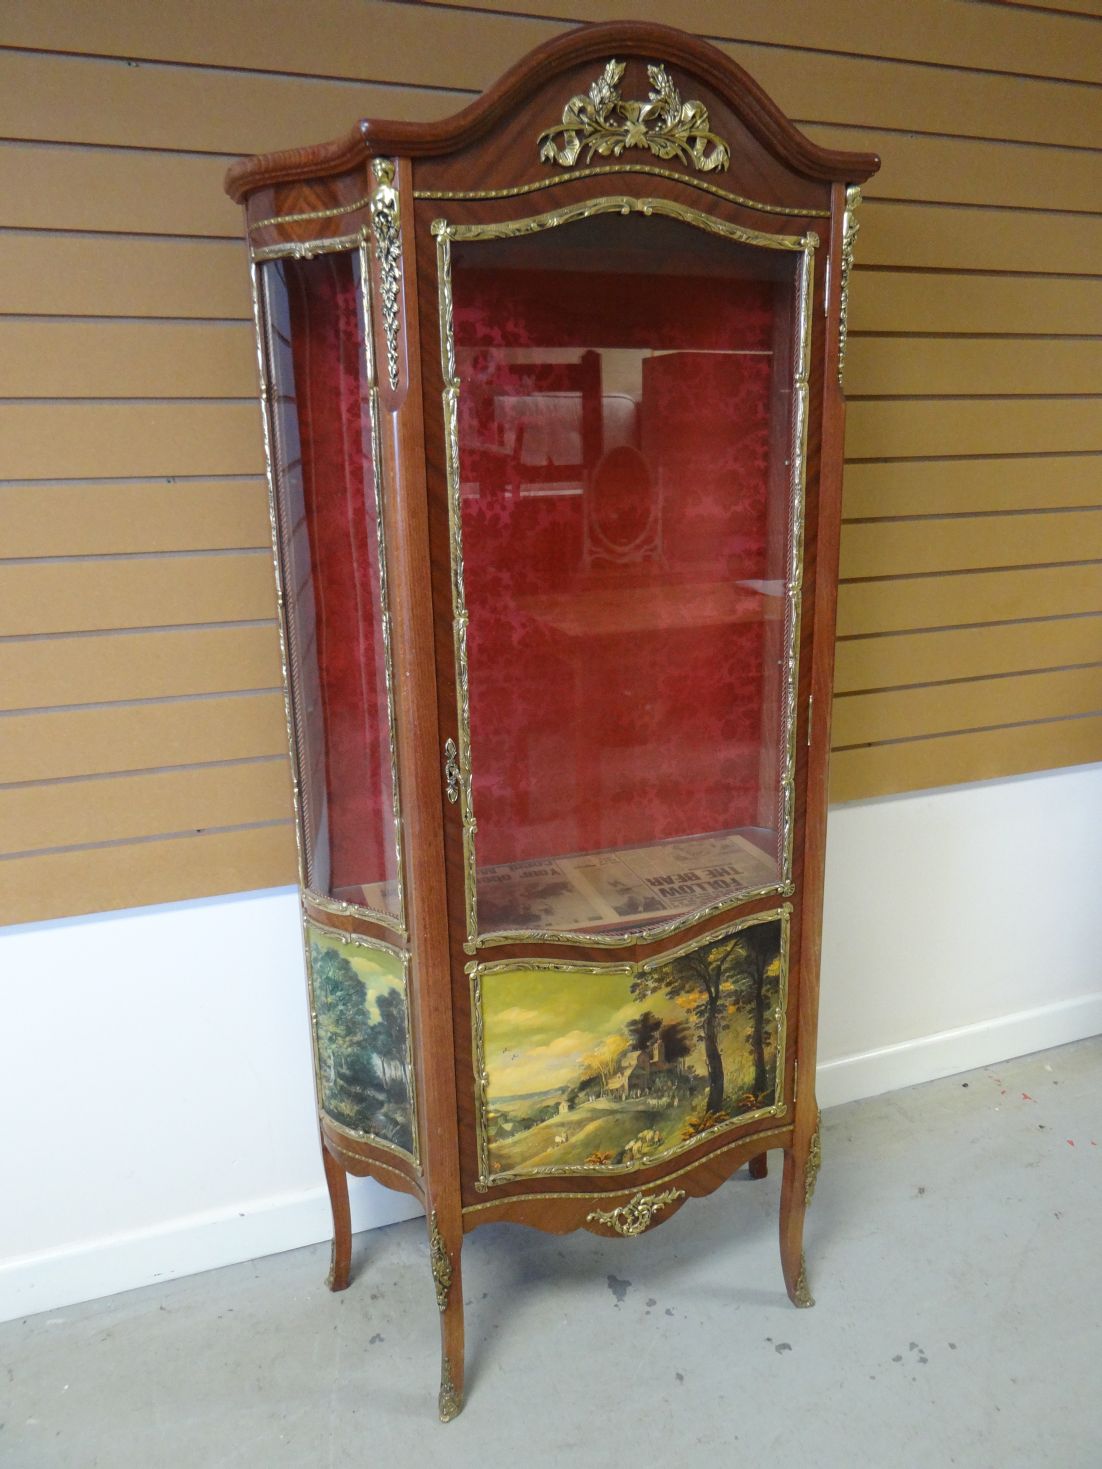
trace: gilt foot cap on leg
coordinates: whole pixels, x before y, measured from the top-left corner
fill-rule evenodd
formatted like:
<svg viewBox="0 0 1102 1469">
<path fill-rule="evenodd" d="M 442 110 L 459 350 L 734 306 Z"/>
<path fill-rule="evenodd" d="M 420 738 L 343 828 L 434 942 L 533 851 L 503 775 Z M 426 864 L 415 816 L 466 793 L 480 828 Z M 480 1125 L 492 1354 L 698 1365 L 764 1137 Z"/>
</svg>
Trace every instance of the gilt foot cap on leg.
<svg viewBox="0 0 1102 1469">
<path fill-rule="evenodd" d="M 448 1423 L 457 1417 L 463 1407 L 461 1394 L 457 1390 L 453 1382 L 449 1363 L 446 1356 L 443 1362 L 439 1395 L 439 1415 L 441 1423 Z"/>
<path fill-rule="evenodd" d="M 814 1306 L 815 1301 L 808 1286 L 806 1264 L 805 1260 L 801 1257 L 800 1268 L 795 1285 L 791 1293 L 791 1298 L 794 1305 L 799 1308 L 809 1308 Z"/>
</svg>

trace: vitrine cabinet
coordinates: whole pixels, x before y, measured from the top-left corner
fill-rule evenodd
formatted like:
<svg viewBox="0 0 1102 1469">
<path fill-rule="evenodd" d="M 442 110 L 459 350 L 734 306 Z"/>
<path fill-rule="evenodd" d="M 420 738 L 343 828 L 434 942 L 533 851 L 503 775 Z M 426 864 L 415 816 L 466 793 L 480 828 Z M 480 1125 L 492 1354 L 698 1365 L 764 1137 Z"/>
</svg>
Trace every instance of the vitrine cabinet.
<svg viewBox="0 0 1102 1469">
<path fill-rule="evenodd" d="M 781 1261 L 792 1302 L 811 1305 L 801 1239 L 819 1157 L 814 1061 L 841 464 L 847 294 L 859 188 L 878 160 L 817 148 L 719 51 L 663 26 L 610 24 L 574 31 L 539 49 L 460 115 L 432 125 L 363 121 L 342 141 L 236 164 L 226 186 L 244 206 L 252 260 L 323 1154 L 336 1223 L 330 1287 L 349 1284 L 348 1173 L 369 1174 L 424 1201 L 443 1340 L 441 1416 L 459 1411 L 463 1383 L 462 1235 L 491 1220 L 632 1237 L 668 1219 L 746 1164 L 761 1177 L 767 1150 L 782 1149 Z"/>
</svg>

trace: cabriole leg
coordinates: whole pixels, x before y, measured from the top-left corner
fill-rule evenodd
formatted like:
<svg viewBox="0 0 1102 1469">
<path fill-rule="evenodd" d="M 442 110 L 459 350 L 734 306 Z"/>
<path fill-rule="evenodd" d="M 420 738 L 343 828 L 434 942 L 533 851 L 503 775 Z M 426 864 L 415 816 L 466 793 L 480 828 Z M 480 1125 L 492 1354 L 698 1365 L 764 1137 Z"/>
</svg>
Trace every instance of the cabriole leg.
<svg viewBox="0 0 1102 1469">
<path fill-rule="evenodd" d="M 795 1306 L 806 1308 L 815 1304 L 808 1286 L 803 1246 L 804 1224 L 807 1200 L 807 1188 L 805 1176 L 805 1158 L 798 1155 L 795 1150 L 786 1150 L 784 1154 L 780 1219 L 780 1240 L 782 1269 L 788 1295 Z"/>
<path fill-rule="evenodd" d="M 820 1117 L 816 1110 L 813 1135 L 804 1148 L 785 1150 L 781 1200 L 780 1233 L 782 1267 L 787 1291 L 794 1305 L 807 1308 L 815 1304 L 808 1285 L 803 1244 L 804 1224 L 807 1208 L 813 1196 L 821 1161 L 820 1142 Z"/>
<path fill-rule="evenodd" d="M 437 1303 L 440 1312 L 442 1357 L 439 1399 L 439 1415 L 442 1422 L 449 1422 L 459 1414 L 463 1405 L 464 1369 L 464 1327 L 461 1264 L 462 1229 L 460 1221 L 452 1230 L 446 1230 L 437 1211 L 432 1209 L 429 1216 L 430 1258 Z"/>
<path fill-rule="evenodd" d="M 768 1175 L 768 1154 L 764 1152 L 749 1158 L 749 1178 L 756 1180 L 765 1179 Z"/>
<path fill-rule="evenodd" d="M 348 1187 L 346 1171 L 331 1154 L 323 1141 L 322 1154 L 333 1219 L 334 1231 L 331 1254 L 331 1262 L 327 1282 L 329 1289 L 335 1292 L 345 1290 L 350 1282 L 351 1240 L 351 1225 Z"/>
</svg>

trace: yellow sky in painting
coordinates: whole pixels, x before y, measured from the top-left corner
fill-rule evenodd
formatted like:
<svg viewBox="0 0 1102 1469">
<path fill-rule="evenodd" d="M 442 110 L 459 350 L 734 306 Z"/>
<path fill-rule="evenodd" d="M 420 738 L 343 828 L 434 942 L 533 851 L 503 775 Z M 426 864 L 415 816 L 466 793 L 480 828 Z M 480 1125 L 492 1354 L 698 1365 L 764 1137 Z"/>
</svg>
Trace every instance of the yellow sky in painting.
<svg viewBox="0 0 1102 1469">
<path fill-rule="evenodd" d="M 518 970 L 481 976 L 484 1053 L 491 1099 L 551 1090 L 579 1079 L 581 1059 L 611 1034 L 622 1032 L 628 1020 L 648 1008 L 665 1019 L 685 1019 L 685 1010 L 660 993 L 638 1002 L 630 996 L 631 976 L 623 973 L 601 974 Z"/>
</svg>

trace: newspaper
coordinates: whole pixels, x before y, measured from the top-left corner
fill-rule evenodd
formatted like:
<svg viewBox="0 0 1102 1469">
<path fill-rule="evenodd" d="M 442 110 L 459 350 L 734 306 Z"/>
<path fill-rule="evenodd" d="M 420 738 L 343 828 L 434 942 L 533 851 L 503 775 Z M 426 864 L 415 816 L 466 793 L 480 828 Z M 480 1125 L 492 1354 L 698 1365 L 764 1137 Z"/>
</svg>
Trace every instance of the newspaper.
<svg viewBox="0 0 1102 1469">
<path fill-rule="evenodd" d="M 481 932 L 524 929 L 554 931 L 605 930 L 637 927 L 698 909 L 779 880 L 776 859 L 736 831 L 670 840 L 641 847 L 531 860 L 478 868 L 478 923 Z M 377 911 L 396 912 L 396 892 L 393 883 L 377 883 L 358 888 L 354 899 Z"/>
<path fill-rule="evenodd" d="M 529 928 L 562 931 L 635 927 L 697 909 L 778 880 L 776 860 L 737 832 L 667 841 L 643 847 L 514 863 L 479 870 L 478 909 L 480 931 Z"/>
</svg>

